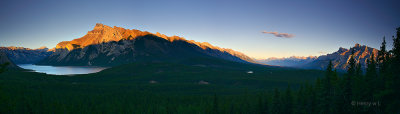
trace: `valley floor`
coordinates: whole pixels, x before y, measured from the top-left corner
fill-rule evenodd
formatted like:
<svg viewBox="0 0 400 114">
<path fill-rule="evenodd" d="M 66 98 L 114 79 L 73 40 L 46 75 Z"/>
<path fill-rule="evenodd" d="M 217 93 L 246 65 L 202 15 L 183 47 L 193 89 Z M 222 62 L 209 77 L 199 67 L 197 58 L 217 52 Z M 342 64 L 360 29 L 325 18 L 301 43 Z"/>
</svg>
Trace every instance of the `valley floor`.
<svg viewBox="0 0 400 114">
<path fill-rule="evenodd" d="M 10 71 L 0 74 L 0 112 L 5 113 L 254 113 L 269 112 L 268 106 L 271 105 L 272 93 L 275 88 L 281 89 L 287 88 L 289 84 L 292 89 L 297 89 L 306 82 L 314 82 L 315 79 L 323 75 L 323 71 L 290 69 L 256 65 L 250 65 L 234 64 L 226 66 L 196 65 L 187 65 L 163 63 L 150 64 L 144 63 L 138 63 L 136 64 L 123 65 L 114 68 L 105 70 L 99 73 L 84 75 L 72 76 L 74 77 L 48 75 L 40 73 L 17 71 Z M 248 73 L 248 71 L 253 71 L 253 73 Z"/>
</svg>

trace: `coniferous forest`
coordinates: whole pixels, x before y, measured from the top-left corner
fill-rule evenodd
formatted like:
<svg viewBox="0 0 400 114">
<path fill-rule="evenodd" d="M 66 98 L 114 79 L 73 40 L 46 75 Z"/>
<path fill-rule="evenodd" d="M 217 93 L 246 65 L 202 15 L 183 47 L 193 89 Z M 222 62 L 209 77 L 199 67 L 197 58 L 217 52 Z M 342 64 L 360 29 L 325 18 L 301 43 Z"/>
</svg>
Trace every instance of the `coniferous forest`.
<svg viewBox="0 0 400 114">
<path fill-rule="evenodd" d="M 214 0 L 0 0 L 0 114 L 400 114 L 400 0 Z"/>
<path fill-rule="evenodd" d="M 347 72 L 336 72 L 331 61 L 325 71 L 278 68 L 266 68 L 258 66 L 244 66 L 238 63 L 230 64 L 233 68 L 209 68 L 211 69 L 193 67 L 176 64 L 167 64 L 149 65 L 142 63 L 120 66 L 113 70 L 106 70 L 99 73 L 77 76 L 54 76 L 38 73 L 24 71 L 6 70 L 7 64 L 1 65 L 0 73 L 0 113 L 7 113 L 169 113 L 211 113 L 215 114 L 228 113 L 295 114 L 322 114 L 337 113 L 341 114 L 366 113 L 391 114 L 400 113 L 400 86 L 397 86 L 400 82 L 400 28 L 397 28 L 396 36 L 393 37 L 393 48 L 389 50 L 384 37 L 378 55 L 373 55 L 368 60 L 366 69 L 362 69 L 358 61 L 352 56 L 348 61 Z M 172 73 L 183 70 L 189 72 L 179 72 L 183 75 L 174 75 L 166 73 L 161 76 L 139 72 L 138 76 L 117 75 L 120 70 L 125 68 L 138 68 L 142 71 L 164 68 Z M 255 71 L 254 76 L 238 76 L 237 71 L 247 67 Z M 171 81 L 171 83 L 161 84 L 155 84 L 143 83 L 155 78 L 162 78 L 166 82 Z M 199 83 L 205 85 L 194 84 L 198 79 L 192 77 L 200 77 L 211 80 L 209 84 Z M 191 83 L 179 83 L 179 81 L 187 81 Z M 188 73 L 192 70 L 197 71 L 196 73 Z M 270 77 L 265 75 L 277 75 Z M 169 78 L 174 76 L 178 78 Z"/>
</svg>

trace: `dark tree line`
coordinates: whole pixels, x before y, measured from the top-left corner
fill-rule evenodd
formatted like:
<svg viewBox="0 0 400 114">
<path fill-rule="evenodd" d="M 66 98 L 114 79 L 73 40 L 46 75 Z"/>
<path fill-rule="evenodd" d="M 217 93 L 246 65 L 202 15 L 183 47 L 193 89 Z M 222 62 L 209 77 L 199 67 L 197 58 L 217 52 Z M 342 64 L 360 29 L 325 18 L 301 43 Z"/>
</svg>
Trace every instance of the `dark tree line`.
<svg viewBox="0 0 400 114">
<path fill-rule="evenodd" d="M 6 67 L 10 64 L 8 63 L 3 63 L 5 64 L 0 64 L 0 73 L 4 73 L 2 72 L 6 71 Z"/>
<path fill-rule="evenodd" d="M 287 114 L 294 113 L 302 113 L 306 114 L 311 113 L 322 113 L 326 114 L 335 113 L 345 114 L 360 113 L 388 113 L 392 114 L 396 113 L 400 113 L 400 85 L 400 73 L 400 27 L 397 28 L 396 37 L 393 36 L 393 49 L 388 51 L 386 49 L 386 42 L 384 37 L 379 51 L 376 57 L 373 52 L 367 62 L 367 68 L 363 70 L 359 62 L 354 57 L 354 51 L 352 50 L 350 58 L 348 61 L 347 73 L 339 77 L 337 73 L 333 68 L 332 62 L 331 61 L 327 67 L 325 77 L 316 80 L 315 84 L 312 86 L 307 84 L 301 87 L 297 92 L 296 97 L 291 96 L 290 88 L 287 89 L 285 93 L 281 93 L 276 89 L 272 99 L 272 109 L 270 109 L 271 113 L 283 113 Z M 296 98 L 295 102 L 292 102 L 292 98 Z"/>
<path fill-rule="evenodd" d="M 289 86 L 283 91 L 275 89 L 272 94 L 267 93 L 259 95 L 248 94 L 233 96 L 215 95 L 195 96 L 184 95 L 172 96 L 165 96 L 161 94 L 153 94 L 145 92 L 138 92 L 141 88 L 130 88 L 128 92 L 119 86 L 114 86 L 110 87 L 113 91 L 106 89 L 102 90 L 93 85 L 95 89 L 85 86 L 80 86 L 66 84 L 60 87 L 70 88 L 60 92 L 52 92 L 60 89 L 53 89 L 47 90 L 43 87 L 51 87 L 47 82 L 44 84 L 38 82 L 34 83 L 29 79 L 29 83 L 15 84 L 9 84 L 5 86 L 12 89 L 4 90 L 4 86 L 0 84 L 0 113 L 43 113 L 47 112 L 62 113 L 147 113 L 210 113 L 218 114 L 225 113 L 231 113 L 288 114 L 346 114 L 361 113 L 396 114 L 400 113 L 400 85 L 400 64 L 400 27 L 397 28 L 396 37 L 393 36 L 393 49 L 387 51 L 385 38 L 383 38 L 383 42 L 377 55 L 372 54 L 368 60 L 366 69 L 361 69 L 361 64 L 355 59 L 353 53 L 348 61 L 348 68 L 345 74 L 339 76 L 330 61 L 326 69 L 325 76 L 317 79 L 314 84 L 305 84 L 294 90 Z M 85 90 L 92 90 L 89 92 L 75 91 L 82 87 L 86 87 Z M 0 73 L 4 71 L 7 65 L 0 65 Z M 64 83 L 56 83 L 52 86 L 56 86 Z M 36 80 L 35 76 L 30 76 Z M 28 87 L 36 87 L 31 89 Z M 13 91 L 15 87 L 17 90 Z"/>
</svg>

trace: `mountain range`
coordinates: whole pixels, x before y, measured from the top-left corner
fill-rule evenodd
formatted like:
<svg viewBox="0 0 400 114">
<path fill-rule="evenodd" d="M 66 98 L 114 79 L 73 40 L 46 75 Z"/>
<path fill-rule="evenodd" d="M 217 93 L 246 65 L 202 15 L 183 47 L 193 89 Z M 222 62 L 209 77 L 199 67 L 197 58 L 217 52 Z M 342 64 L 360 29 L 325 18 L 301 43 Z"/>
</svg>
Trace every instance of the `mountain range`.
<svg viewBox="0 0 400 114">
<path fill-rule="evenodd" d="M 361 64 L 362 68 L 365 69 L 367 60 L 373 54 L 377 55 L 378 50 L 364 45 L 356 44 L 349 49 L 340 47 L 338 51 L 326 55 L 303 57 L 294 56 L 286 58 L 253 59 L 242 53 L 229 49 L 217 47 L 205 42 L 198 42 L 180 37 L 176 36 L 167 36 L 158 32 L 154 34 L 149 32 L 132 29 L 125 29 L 117 26 L 112 27 L 98 23 L 93 27 L 95 28 L 82 37 L 69 41 L 65 41 L 58 43 L 56 47 L 52 49 L 44 47 L 36 49 L 32 49 L 20 47 L 0 47 L 0 51 L 7 55 L 11 62 L 17 64 L 34 64 L 43 65 L 66 66 L 114 66 L 137 62 L 161 62 L 198 63 L 206 63 L 200 60 L 218 59 L 244 63 L 257 63 L 271 65 L 309 69 L 315 69 L 324 70 L 330 60 L 332 61 L 334 68 L 340 71 L 345 71 L 348 66 L 348 61 L 353 50 L 357 62 Z"/>
<path fill-rule="evenodd" d="M 254 63 L 253 59 L 239 52 L 229 49 L 217 47 L 205 42 L 198 42 L 191 40 L 187 40 L 181 37 L 175 36 L 168 37 L 168 36 L 158 33 L 154 34 L 146 31 L 141 31 L 133 29 L 125 29 L 117 26 L 112 27 L 98 23 L 97 23 L 94 28 L 81 38 L 78 38 L 71 41 L 64 41 L 59 43 L 51 55 L 36 64 L 41 65 L 54 65 L 83 66 L 113 66 L 135 62 L 139 62 L 146 61 L 151 62 L 172 61 L 186 63 L 198 58 L 217 58 L 232 61 L 246 63 Z"/>
<path fill-rule="evenodd" d="M 349 60 L 351 56 L 350 57 L 352 50 L 354 53 L 354 57 L 357 62 L 361 64 L 362 69 L 365 69 L 367 65 L 367 60 L 371 57 L 372 53 L 375 55 L 375 59 L 376 61 L 378 50 L 379 49 L 372 48 L 364 45 L 356 44 L 354 46 L 349 49 L 344 48 L 340 47 L 337 51 L 326 55 L 322 55 L 318 57 L 300 57 L 278 58 L 273 58 L 257 60 L 255 61 L 266 64 L 273 65 L 292 67 L 310 69 L 315 69 L 324 70 L 330 61 L 332 61 L 333 65 L 334 68 L 340 71 L 345 71 L 348 67 L 348 60 Z"/>
<path fill-rule="evenodd" d="M 18 64 L 33 64 L 38 62 L 42 60 L 47 57 L 53 53 L 53 49 L 48 49 L 47 47 L 43 47 L 35 49 L 33 49 L 21 47 L 9 46 L 11 47 L 0 47 L 0 52 L 4 52 L 13 63 Z"/>
<path fill-rule="evenodd" d="M 273 57 L 266 59 L 254 59 L 259 63 L 261 63 L 271 65 L 283 66 L 292 67 L 299 67 L 309 63 L 317 59 L 317 57 L 315 56 L 304 57 L 298 56 L 290 56 L 292 57 L 283 58 L 279 58 Z"/>
</svg>

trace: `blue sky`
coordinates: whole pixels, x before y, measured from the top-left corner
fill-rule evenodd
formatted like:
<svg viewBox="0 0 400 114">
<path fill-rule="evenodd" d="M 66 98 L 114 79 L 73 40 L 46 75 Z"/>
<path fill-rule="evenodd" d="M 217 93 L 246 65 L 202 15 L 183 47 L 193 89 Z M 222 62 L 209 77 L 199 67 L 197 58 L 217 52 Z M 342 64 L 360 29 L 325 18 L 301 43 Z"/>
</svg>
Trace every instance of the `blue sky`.
<svg viewBox="0 0 400 114">
<path fill-rule="evenodd" d="M 391 37 L 395 32 L 395 28 L 400 26 L 400 7 L 395 7 L 400 3 L 396 1 L 378 0 L 374 1 L 370 0 L 267 0 L 258 1 L 246 0 L 241 1 L 233 0 L 161 0 L 157 1 L 147 0 L 130 1 L 126 0 L 118 1 L 78 0 L 62 1 L 54 0 L 50 1 L 34 0 L 21 1 L 17 0 L 0 0 L 0 46 L 19 46 L 31 48 L 37 48 L 42 46 L 53 47 L 59 42 L 67 41 L 84 36 L 88 31 L 92 30 L 96 22 L 111 26 L 118 26 L 130 29 L 135 29 L 153 32 L 159 32 L 170 36 L 175 35 L 185 37 L 186 39 L 210 43 L 217 46 L 233 49 L 244 53 L 252 57 L 259 58 L 318 55 L 337 51 L 339 47 L 349 48 L 356 43 L 373 47 L 378 49 L 383 36 L 386 36 L 389 45 L 391 45 Z M 261 33 L 264 31 L 293 34 L 292 38 L 277 37 L 272 34 Z"/>
</svg>

